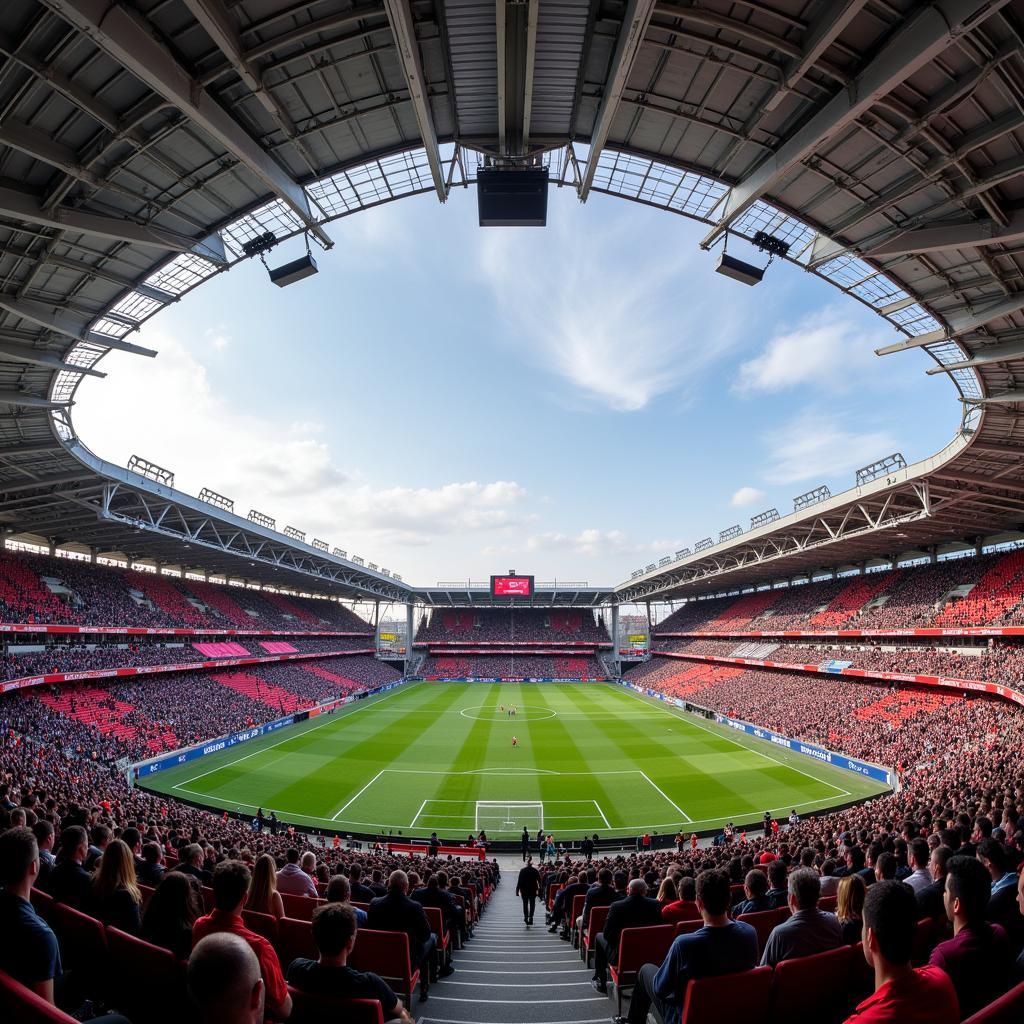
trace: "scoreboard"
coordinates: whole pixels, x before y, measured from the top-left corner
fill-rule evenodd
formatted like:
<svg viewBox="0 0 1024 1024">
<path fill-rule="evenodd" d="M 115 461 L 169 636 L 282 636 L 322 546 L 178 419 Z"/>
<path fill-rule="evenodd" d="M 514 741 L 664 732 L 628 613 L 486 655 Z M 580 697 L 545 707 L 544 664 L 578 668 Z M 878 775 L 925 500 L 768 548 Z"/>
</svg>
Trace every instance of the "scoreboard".
<svg viewBox="0 0 1024 1024">
<path fill-rule="evenodd" d="M 507 575 L 491 575 L 490 596 L 529 597 L 533 596 L 534 590 L 534 576 Z"/>
</svg>

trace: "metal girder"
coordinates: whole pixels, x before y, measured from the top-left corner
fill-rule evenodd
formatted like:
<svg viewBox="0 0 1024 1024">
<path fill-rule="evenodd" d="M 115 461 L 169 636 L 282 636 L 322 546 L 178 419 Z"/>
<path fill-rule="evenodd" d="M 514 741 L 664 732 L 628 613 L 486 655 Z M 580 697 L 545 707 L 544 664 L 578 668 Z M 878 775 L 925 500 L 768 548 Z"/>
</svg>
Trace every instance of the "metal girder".
<svg viewBox="0 0 1024 1024">
<path fill-rule="evenodd" d="M 194 124 L 219 142 L 292 211 L 301 222 L 328 248 L 334 244 L 311 212 L 306 192 L 274 158 L 264 151 L 240 124 L 204 90 L 156 36 L 141 15 L 124 6 L 112 6 L 105 0 L 40 0 L 44 5 L 70 23 L 148 87 L 181 110 Z"/>
<path fill-rule="evenodd" d="M 962 401 L 970 405 L 1006 404 L 1007 403 L 1015 404 L 1020 402 L 1024 402 L 1024 390 L 1007 390 L 991 394 L 985 397 L 964 397 Z"/>
<path fill-rule="evenodd" d="M 65 362 L 55 355 L 28 345 L 24 345 L 0 340 L 0 356 L 4 356 L 20 362 L 46 367 L 56 370 L 65 370 L 99 378 L 105 378 L 106 374 L 95 369 L 73 365 Z"/>
<path fill-rule="evenodd" d="M 885 241 L 866 250 L 863 255 L 877 259 L 896 256 L 942 251 L 1018 241 L 1024 238 L 1024 211 L 1011 215 L 1008 223 L 1004 225 L 990 219 L 947 222 L 912 230 L 902 231 Z"/>
<path fill-rule="evenodd" d="M 204 241 L 167 229 L 125 218 L 120 218 L 59 206 L 53 209 L 44 208 L 36 194 L 9 186 L 0 186 L 0 217 L 23 221 L 61 230 L 77 232 L 166 251 L 193 252 L 218 262 L 213 250 L 207 251 Z"/>
<path fill-rule="evenodd" d="M 955 370 L 966 369 L 1024 358 L 1024 342 L 1006 342 L 983 347 L 974 355 L 969 358 L 956 362 L 933 367 L 926 369 L 926 375 L 936 375 Z"/>
<path fill-rule="evenodd" d="M 1006 5 L 1009 0 L 940 0 L 912 14 L 850 84 L 824 105 L 774 153 L 762 161 L 725 196 L 721 217 L 701 242 L 702 249 L 710 247 L 732 223 L 754 203 L 776 187 L 808 156 L 827 139 L 836 134 L 949 46 L 951 42 Z"/>
<path fill-rule="evenodd" d="M 93 480 L 93 474 L 88 471 L 81 470 L 52 475 L 28 480 L 22 483 L 12 484 L 0 483 L 0 494 L 9 494 L 77 482 L 85 480 Z"/>
<path fill-rule="evenodd" d="M 436 192 L 442 204 L 447 198 L 447 191 L 427 84 L 424 77 L 418 41 L 416 37 L 410 0 L 385 0 L 384 5 L 396 44 L 397 54 L 405 79 Z"/>
<path fill-rule="evenodd" d="M 0 396 L 0 406 L 11 407 L 22 407 L 47 409 L 56 408 L 64 404 L 53 402 L 42 396 L 25 394 L 14 391 L 1 391 Z"/>
<path fill-rule="evenodd" d="M 0 309 L 45 328 L 76 340 L 104 346 L 133 354 L 155 357 L 156 351 L 125 342 L 120 339 L 87 332 L 82 322 L 65 313 L 55 310 L 43 303 L 14 296 L 0 292 Z"/>
<path fill-rule="evenodd" d="M 1017 292 L 982 307 L 944 316 L 949 329 L 942 329 L 912 338 L 875 350 L 876 355 L 886 355 L 921 347 L 949 338 L 953 338 L 982 326 L 994 320 L 1002 318 L 1024 309 L 1024 292 Z"/>
<path fill-rule="evenodd" d="M 783 72 L 783 80 L 777 92 L 770 97 L 763 107 L 766 112 L 774 111 L 794 86 L 811 68 L 866 4 L 868 0 L 825 0 L 818 6 L 822 9 L 817 19 L 811 24 L 805 37 L 802 41 L 802 55 L 789 60 Z"/>
<path fill-rule="evenodd" d="M 22 442 L 9 445 L 0 444 L 0 460 L 5 460 L 16 457 L 58 452 L 62 450 L 61 445 L 55 440 L 47 442 Z"/>
<path fill-rule="evenodd" d="M 524 151 L 528 150 L 532 105 L 536 50 L 536 40 L 539 15 L 539 0 L 528 0 L 526 43 L 525 63 L 523 85 L 523 108 L 521 132 L 522 143 Z"/>
<path fill-rule="evenodd" d="M 578 187 L 578 193 L 581 203 L 586 201 L 592 188 L 600 155 L 606 143 L 624 90 L 637 55 L 643 43 L 647 28 L 657 5 L 656 0 L 627 0 L 622 22 L 590 140 L 590 148 L 584 173 Z"/>
<path fill-rule="evenodd" d="M 264 86 L 262 76 L 254 70 L 245 57 L 239 32 L 219 0 L 184 0 L 188 9 L 207 33 L 252 94 L 285 135 L 296 147 L 312 170 L 316 170 L 316 161 L 301 140 L 295 137 L 296 127 L 287 112 Z"/>
</svg>

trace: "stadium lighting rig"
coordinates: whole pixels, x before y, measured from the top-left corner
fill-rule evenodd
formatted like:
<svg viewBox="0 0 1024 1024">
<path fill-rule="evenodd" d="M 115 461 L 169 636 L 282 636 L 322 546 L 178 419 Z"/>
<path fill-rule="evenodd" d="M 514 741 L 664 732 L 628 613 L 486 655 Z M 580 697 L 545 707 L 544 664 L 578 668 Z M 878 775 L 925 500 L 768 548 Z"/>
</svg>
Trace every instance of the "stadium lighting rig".
<svg viewBox="0 0 1024 1024">
<path fill-rule="evenodd" d="M 767 252 L 769 256 L 768 262 L 763 268 L 729 255 L 727 251 L 729 232 L 723 234 L 723 249 L 714 271 L 750 286 L 760 283 L 766 271 L 776 257 L 785 257 L 790 247 L 789 243 L 763 231 L 758 231 L 750 242 L 761 252 Z"/>
<path fill-rule="evenodd" d="M 304 256 L 275 268 L 269 267 L 265 254 L 277 245 L 278 240 L 272 232 L 265 231 L 244 243 L 242 247 L 247 257 L 258 256 L 267 271 L 272 283 L 280 287 L 285 287 L 318 273 L 318 267 L 312 255 L 309 231 L 304 234 L 306 250 Z"/>
</svg>

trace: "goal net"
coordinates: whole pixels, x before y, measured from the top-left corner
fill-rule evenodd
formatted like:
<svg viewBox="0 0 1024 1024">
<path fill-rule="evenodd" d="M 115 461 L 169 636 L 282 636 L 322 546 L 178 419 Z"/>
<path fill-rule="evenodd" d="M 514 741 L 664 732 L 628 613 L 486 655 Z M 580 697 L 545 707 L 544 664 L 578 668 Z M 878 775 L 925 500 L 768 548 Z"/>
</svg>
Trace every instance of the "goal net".
<svg viewBox="0 0 1024 1024">
<path fill-rule="evenodd" d="M 477 801 L 476 805 L 475 818 L 475 829 L 478 833 L 481 829 L 496 832 L 509 831 L 519 831 L 525 826 L 530 832 L 544 828 L 543 802 L 511 801 Z"/>
</svg>

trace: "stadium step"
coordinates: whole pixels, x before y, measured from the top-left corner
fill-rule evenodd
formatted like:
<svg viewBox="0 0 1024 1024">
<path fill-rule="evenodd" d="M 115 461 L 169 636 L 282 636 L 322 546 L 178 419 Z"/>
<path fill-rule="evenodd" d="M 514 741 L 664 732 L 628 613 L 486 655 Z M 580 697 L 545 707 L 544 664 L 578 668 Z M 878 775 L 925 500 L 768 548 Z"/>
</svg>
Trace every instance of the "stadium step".
<svg viewBox="0 0 1024 1024">
<path fill-rule="evenodd" d="M 428 1003 L 414 1005 L 413 1012 L 421 1024 L 608 1024 L 615 1011 L 614 1001 L 595 992 L 590 984 L 591 973 L 583 967 L 576 949 L 547 930 L 541 899 L 537 906 L 534 926 L 528 929 L 523 921 L 521 900 L 515 895 L 515 881 L 520 865 L 515 859 L 502 859 L 502 883 L 497 889 L 471 940 L 455 956 L 455 973 L 431 987 Z"/>
</svg>

